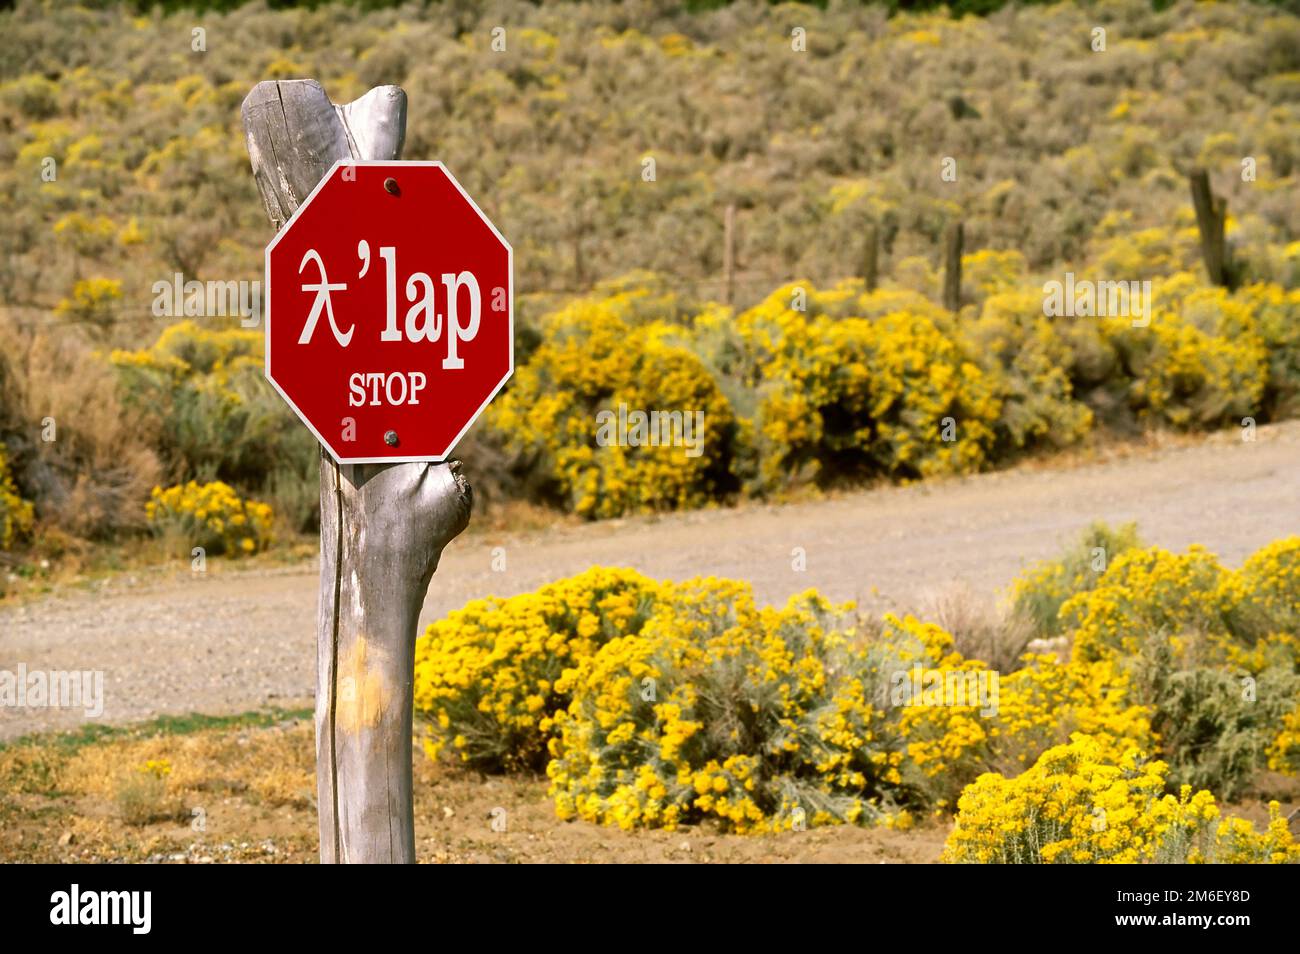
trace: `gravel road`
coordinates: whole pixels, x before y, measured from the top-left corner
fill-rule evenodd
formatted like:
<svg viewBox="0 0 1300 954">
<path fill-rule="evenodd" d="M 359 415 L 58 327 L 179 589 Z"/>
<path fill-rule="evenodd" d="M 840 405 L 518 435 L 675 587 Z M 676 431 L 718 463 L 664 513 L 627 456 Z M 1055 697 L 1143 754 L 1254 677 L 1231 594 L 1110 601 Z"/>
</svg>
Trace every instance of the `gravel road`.
<svg viewBox="0 0 1300 954">
<path fill-rule="evenodd" d="M 1137 521 L 1145 540 L 1175 549 L 1202 542 L 1232 566 L 1272 539 L 1300 532 L 1300 421 L 1261 429 L 1252 444 L 1227 431 L 1196 443 L 1127 450 L 1083 465 L 1026 466 L 994 474 L 865 491 L 827 500 L 778 506 L 750 506 L 568 527 L 516 536 L 470 533 L 447 548 L 424 605 L 425 623 L 479 595 L 520 593 L 596 564 L 632 566 L 652 576 L 679 579 L 705 573 L 751 580 L 761 601 L 777 602 L 812 585 L 834 599 L 856 599 L 870 611 L 910 606 L 958 582 L 988 593 L 1009 583 L 1027 563 L 1052 555 L 1092 520 Z M 310 705 L 313 689 L 317 570 L 308 565 L 261 571 L 214 569 L 202 575 L 160 571 L 112 580 L 92 591 L 76 590 L 0 609 L 0 670 L 103 670 L 105 722 L 121 723 L 161 714 L 238 712 L 266 705 Z M 0 708 L 0 738 L 79 725 L 86 718 L 80 710 Z M 493 571 L 493 548 L 505 547 L 506 569 Z M 794 548 L 806 552 L 806 571 L 792 569 Z"/>
</svg>

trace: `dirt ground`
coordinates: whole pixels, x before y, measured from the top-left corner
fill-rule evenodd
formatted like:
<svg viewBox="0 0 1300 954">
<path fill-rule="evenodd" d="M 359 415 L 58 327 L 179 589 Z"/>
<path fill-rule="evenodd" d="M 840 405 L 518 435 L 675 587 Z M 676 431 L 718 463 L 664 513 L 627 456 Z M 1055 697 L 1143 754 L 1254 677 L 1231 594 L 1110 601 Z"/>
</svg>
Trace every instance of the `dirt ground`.
<svg viewBox="0 0 1300 954">
<path fill-rule="evenodd" d="M 0 748 L 0 862 L 309 863 L 318 860 L 312 725 L 305 713 L 280 713 L 238 715 L 218 727 L 138 726 L 90 742 L 59 735 Z M 630 832 L 556 818 L 543 777 L 481 776 L 447 760 L 434 763 L 418 751 L 413 762 L 417 859 L 424 863 L 722 863 L 726 862 L 931 863 L 938 861 L 952 824 L 949 817 L 922 818 L 908 831 L 840 826 L 761 836 L 724 835 L 710 826 Z M 1239 802 L 1222 806 L 1225 814 L 1246 816 L 1259 828 L 1267 822 L 1267 800 L 1280 800 L 1285 814 L 1300 806 L 1300 780 L 1263 772 Z M 126 793 L 143 766 L 159 762 L 168 765 L 165 792 L 127 802 Z"/>
<path fill-rule="evenodd" d="M 68 752 L 55 741 L 0 751 L 0 862 L 7 862 L 300 863 L 318 860 L 311 724 L 303 718 L 268 726 L 209 730 L 191 734 L 134 734 Z M 583 822 L 559 822 L 546 792 L 546 779 L 534 777 L 483 777 L 447 763 L 435 764 L 417 751 L 414 768 L 417 856 L 421 862 L 449 863 L 762 862 L 934 862 L 938 859 L 950 822 L 923 822 L 908 833 L 884 829 L 826 828 L 761 837 L 730 835 L 705 828 L 628 833 Z M 170 814 L 139 825 L 124 821 L 123 782 L 150 759 L 165 759 L 174 769 L 168 778 Z"/>
<path fill-rule="evenodd" d="M 555 528 L 518 534 L 471 533 L 450 544 L 431 586 L 421 619 L 426 623 L 484 594 L 513 595 L 598 564 L 634 567 L 650 576 L 681 579 L 710 574 L 752 581 L 760 601 L 778 602 L 811 586 L 837 600 L 856 599 L 868 611 L 914 607 L 928 595 L 960 583 L 987 594 L 1007 585 L 1026 564 L 1051 556 L 1093 520 L 1136 521 L 1146 541 L 1180 550 L 1197 541 L 1233 565 L 1270 540 L 1300 531 L 1300 421 L 1259 429 L 1257 442 L 1245 443 L 1231 430 L 1197 441 L 1165 439 L 1164 444 L 1124 445 L 1089 459 L 1069 458 L 987 475 L 868 490 L 810 502 L 713 510 Z M 80 589 L 0 607 L 0 668 L 104 671 L 105 723 L 123 724 L 167 713 L 233 713 L 270 705 L 310 705 L 314 684 L 317 572 L 314 563 L 247 572 L 213 560 L 205 574 L 190 573 L 187 564 L 120 576 Z M 82 725 L 82 714 L 76 710 L 0 708 L 0 739 Z M 792 569 L 794 548 L 806 552 L 806 572 Z M 496 547 L 504 548 L 505 571 L 492 570 Z"/>
</svg>

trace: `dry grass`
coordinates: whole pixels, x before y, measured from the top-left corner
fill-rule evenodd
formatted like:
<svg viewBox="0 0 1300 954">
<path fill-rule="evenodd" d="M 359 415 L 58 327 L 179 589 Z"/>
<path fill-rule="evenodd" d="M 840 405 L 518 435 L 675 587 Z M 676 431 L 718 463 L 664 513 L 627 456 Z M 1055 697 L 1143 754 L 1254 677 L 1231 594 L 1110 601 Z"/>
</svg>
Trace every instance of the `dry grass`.
<svg viewBox="0 0 1300 954">
<path fill-rule="evenodd" d="M 1034 636 L 1033 625 L 1029 619 L 1009 608 L 999 606 L 989 597 L 975 592 L 963 583 L 930 596 L 925 602 L 919 617 L 935 623 L 953 636 L 955 649 L 965 658 L 982 660 L 995 671 L 1005 674 L 1020 668 L 1020 657 L 1027 649 Z"/>
<path fill-rule="evenodd" d="M 177 821 L 183 820 L 187 814 L 185 806 L 179 797 L 169 789 L 167 778 L 137 768 L 118 771 L 114 798 L 122 823 L 141 827 L 152 823 L 172 820 Z"/>
<path fill-rule="evenodd" d="M 0 309 L 0 338 L 11 344 L 6 399 L 11 404 L 7 415 L 20 435 L 29 435 L 26 446 L 15 447 L 25 460 L 22 483 L 34 491 L 43 524 L 82 538 L 95 539 L 120 531 L 143 528 L 143 501 L 161 476 L 157 457 L 150 448 L 150 421 L 120 404 L 112 367 L 79 338 L 69 335 L 25 331 Z M 55 441 L 42 439 L 45 420 L 53 419 Z"/>
<path fill-rule="evenodd" d="M 91 742 L 54 736 L 0 748 L 0 862 L 161 861 L 312 862 L 317 858 L 313 731 L 309 719 L 302 717 L 168 732 L 145 727 Z M 762 838 L 720 834 L 709 828 L 627 833 L 578 822 L 557 821 L 542 778 L 533 776 L 483 777 L 445 763 L 434 764 L 417 751 L 414 764 L 417 852 L 423 862 L 716 862 L 855 861 L 923 862 L 936 860 L 947 832 L 947 823 L 926 824 L 910 832 L 849 828 L 822 829 Z M 140 770 L 147 762 L 164 762 L 171 766 L 160 787 L 123 799 L 122 778 L 153 778 Z M 493 830 L 492 818 L 505 817 L 505 831 Z"/>
<path fill-rule="evenodd" d="M 303 721 L 262 730 L 213 730 L 181 735 L 155 735 L 139 739 L 125 738 L 83 748 L 67 761 L 58 777 L 60 788 L 106 800 L 118 794 L 124 776 L 144 774 L 139 769 L 149 762 L 167 762 L 172 768 L 166 779 L 168 791 L 196 805 L 211 794 L 245 793 L 276 808 L 281 805 L 310 806 L 314 790 L 314 756 L 311 723 Z"/>
</svg>

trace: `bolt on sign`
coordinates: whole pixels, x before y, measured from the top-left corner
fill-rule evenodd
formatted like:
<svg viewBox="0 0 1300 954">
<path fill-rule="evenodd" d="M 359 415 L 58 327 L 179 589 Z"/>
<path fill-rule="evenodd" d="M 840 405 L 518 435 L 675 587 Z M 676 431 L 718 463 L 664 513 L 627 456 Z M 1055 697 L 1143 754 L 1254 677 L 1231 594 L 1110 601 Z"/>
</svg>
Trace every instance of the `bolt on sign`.
<svg viewBox="0 0 1300 954">
<path fill-rule="evenodd" d="M 266 248 L 267 327 L 266 376 L 338 463 L 442 462 L 513 372 L 513 256 L 511 247 L 441 162 L 344 160 L 335 164 Z"/>
</svg>

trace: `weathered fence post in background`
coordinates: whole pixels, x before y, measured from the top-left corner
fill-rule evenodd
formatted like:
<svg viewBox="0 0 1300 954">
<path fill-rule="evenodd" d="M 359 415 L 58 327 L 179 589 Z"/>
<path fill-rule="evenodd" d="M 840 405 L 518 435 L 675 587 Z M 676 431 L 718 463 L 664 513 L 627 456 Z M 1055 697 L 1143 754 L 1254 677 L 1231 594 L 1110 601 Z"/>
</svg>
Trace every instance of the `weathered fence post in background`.
<svg viewBox="0 0 1300 954">
<path fill-rule="evenodd" d="M 1200 237 L 1202 254 L 1210 283 L 1231 289 L 1233 283 L 1232 264 L 1229 259 L 1225 243 L 1226 201 L 1212 193 L 1207 170 L 1199 169 L 1189 173 L 1189 181 Z"/>
<path fill-rule="evenodd" d="M 943 304 L 946 309 L 954 313 L 960 311 L 961 271 L 961 262 L 963 247 L 963 224 L 959 221 L 949 224 L 945 234 L 945 254 L 943 296 Z"/>
<path fill-rule="evenodd" d="M 587 283 L 582 252 L 582 238 L 586 231 L 585 217 L 579 209 L 575 214 L 572 244 L 573 278 L 573 288 L 575 293 L 581 293 L 587 289 Z"/>
<path fill-rule="evenodd" d="M 878 251 L 879 239 L 877 226 L 873 223 L 869 223 L 864 231 L 863 275 L 865 291 L 869 293 L 876 289 L 878 278 Z"/>
<path fill-rule="evenodd" d="M 414 643 L 420 608 L 443 548 L 468 525 L 473 496 L 457 462 L 339 465 L 322 449 L 320 461 L 321 551 L 316 718 L 318 799 L 321 862 L 415 862 L 411 773 Z M 254 174 L 272 224 L 279 230 L 338 159 L 400 159 L 405 134 L 406 96 L 397 86 L 378 87 L 349 105 L 335 107 L 315 80 L 260 82 L 243 102 L 243 121 Z"/>
<path fill-rule="evenodd" d="M 726 304 L 730 305 L 734 304 L 735 278 L 735 204 L 731 203 L 726 206 L 724 221 L 724 238 L 723 261 L 724 283 L 724 299 Z"/>
</svg>

